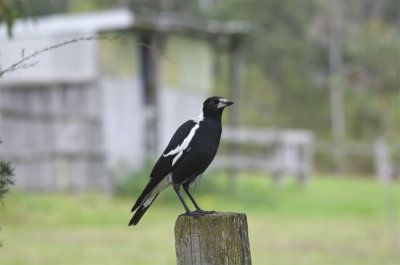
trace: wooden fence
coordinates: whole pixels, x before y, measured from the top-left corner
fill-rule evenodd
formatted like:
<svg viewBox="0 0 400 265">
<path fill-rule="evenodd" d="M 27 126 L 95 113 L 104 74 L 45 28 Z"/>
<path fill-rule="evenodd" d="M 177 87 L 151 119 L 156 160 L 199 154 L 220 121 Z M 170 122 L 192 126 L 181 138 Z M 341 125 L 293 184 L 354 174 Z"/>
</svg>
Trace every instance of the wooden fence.
<svg viewBox="0 0 400 265">
<path fill-rule="evenodd" d="M 315 156 L 321 170 L 338 174 L 354 175 L 354 174 L 371 176 L 374 172 L 379 181 L 383 183 L 388 183 L 396 177 L 400 179 L 400 164 L 395 158 L 396 146 L 391 146 L 388 141 L 383 138 L 379 138 L 372 142 L 350 141 L 341 141 L 337 142 L 331 141 L 324 141 L 320 140 L 315 143 Z"/>
<path fill-rule="evenodd" d="M 296 176 L 303 185 L 307 182 L 312 172 L 313 164 L 313 136 L 311 132 L 304 130 L 277 130 L 258 128 L 240 128 L 224 127 L 221 142 L 224 147 L 221 150 L 216 159 L 214 168 L 225 168 L 235 170 L 245 170 L 265 172 L 273 175 L 278 185 L 282 184 L 285 176 L 290 175 Z"/>
</svg>

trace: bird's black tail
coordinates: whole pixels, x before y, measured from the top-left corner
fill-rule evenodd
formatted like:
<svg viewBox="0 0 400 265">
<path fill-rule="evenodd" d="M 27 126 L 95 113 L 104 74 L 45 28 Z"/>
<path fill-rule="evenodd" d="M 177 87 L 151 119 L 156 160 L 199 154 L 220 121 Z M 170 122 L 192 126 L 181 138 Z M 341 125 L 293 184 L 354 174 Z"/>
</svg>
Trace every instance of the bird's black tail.
<svg viewBox="0 0 400 265">
<path fill-rule="evenodd" d="M 159 193 L 169 185 L 168 182 L 162 181 L 161 182 L 156 178 L 150 178 L 150 180 L 137 200 L 132 208 L 131 212 L 135 212 L 134 215 L 129 223 L 129 225 L 133 225 L 132 224 L 136 225 L 144 214 L 154 201 L 157 197 Z"/>
<path fill-rule="evenodd" d="M 137 206 L 132 209 L 133 212 L 136 208 L 138 208 L 137 209 L 134 214 L 129 223 L 129 226 L 137 224 L 144 214 L 154 201 L 157 198 L 158 194 L 157 194 L 147 206 L 144 206 L 143 204 L 138 207 Z"/>
</svg>

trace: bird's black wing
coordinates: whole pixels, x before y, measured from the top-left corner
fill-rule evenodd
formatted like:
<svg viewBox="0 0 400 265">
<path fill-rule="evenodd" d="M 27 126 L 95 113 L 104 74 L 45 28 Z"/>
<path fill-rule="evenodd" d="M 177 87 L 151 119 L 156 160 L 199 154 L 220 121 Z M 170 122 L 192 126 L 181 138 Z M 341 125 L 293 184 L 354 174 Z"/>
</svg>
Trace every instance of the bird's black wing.
<svg viewBox="0 0 400 265">
<path fill-rule="evenodd" d="M 200 126 L 192 120 L 188 120 L 188 121 L 181 125 L 174 134 L 166 148 L 162 154 L 159 158 L 152 171 L 149 178 L 162 178 L 171 172 L 178 165 L 180 160 L 184 157 L 186 152 L 190 146 L 190 141 L 194 134 L 196 129 L 195 126 Z M 184 145 L 186 140 L 187 146 Z M 181 149 L 182 153 L 179 153 Z"/>
<path fill-rule="evenodd" d="M 150 180 L 141 194 L 134 205 L 131 211 L 135 211 L 138 207 L 142 205 L 149 195 L 158 184 L 162 181 L 164 177 L 171 173 L 174 169 L 185 156 L 190 147 L 190 141 L 199 125 L 195 122 L 193 120 L 189 120 L 180 126 L 174 134 L 166 148 L 160 157 L 152 170 L 150 176 Z M 142 207 L 141 213 L 134 213 L 140 218 L 148 207 Z"/>
</svg>

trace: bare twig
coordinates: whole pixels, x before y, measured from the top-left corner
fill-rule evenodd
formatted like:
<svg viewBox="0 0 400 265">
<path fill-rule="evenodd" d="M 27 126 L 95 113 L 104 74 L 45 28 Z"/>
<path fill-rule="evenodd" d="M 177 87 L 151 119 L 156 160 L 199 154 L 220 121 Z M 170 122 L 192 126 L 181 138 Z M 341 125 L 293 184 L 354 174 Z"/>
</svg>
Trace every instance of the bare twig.
<svg viewBox="0 0 400 265">
<path fill-rule="evenodd" d="M 163 57 L 169 61 L 170 62 L 176 65 L 177 65 L 177 62 L 171 58 L 167 56 L 164 54 L 163 54 L 157 49 L 153 47 L 152 46 L 142 42 L 137 42 L 138 45 L 147 48 L 152 51 L 158 55 Z"/>
<path fill-rule="evenodd" d="M 0 69 L 0 78 L 4 77 L 4 74 L 8 73 L 22 69 L 25 69 L 33 67 L 39 63 L 39 60 L 32 63 L 28 63 L 28 61 L 44 53 L 64 46 L 82 41 L 101 40 L 118 41 L 122 44 L 126 44 L 126 39 L 122 38 L 118 36 L 109 36 L 101 35 L 103 36 L 98 36 L 82 37 L 73 39 L 66 41 L 38 50 L 27 56 L 25 56 L 25 49 L 22 49 L 21 54 L 21 59 L 3 70 Z M 159 55 L 162 56 L 172 63 L 176 64 L 176 62 L 170 58 L 164 55 L 157 49 L 145 43 L 141 42 L 137 42 L 138 45 L 145 47 L 149 49 Z"/>
<path fill-rule="evenodd" d="M 6 73 L 12 72 L 21 69 L 25 69 L 31 67 L 32 67 L 38 63 L 38 61 L 30 64 L 27 64 L 26 62 L 45 52 L 73 43 L 85 40 L 90 40 L 99 39 L 103 37 L 82 37 L 80 38 L 74 39 L 66 41 L 47 47 L 46 47 L 31 54 L 25 57 L 25 53 L 23 48 L 22 53 L 22 58 L 18 61 L 0 72 L 0 78 Z"/>
</svg>

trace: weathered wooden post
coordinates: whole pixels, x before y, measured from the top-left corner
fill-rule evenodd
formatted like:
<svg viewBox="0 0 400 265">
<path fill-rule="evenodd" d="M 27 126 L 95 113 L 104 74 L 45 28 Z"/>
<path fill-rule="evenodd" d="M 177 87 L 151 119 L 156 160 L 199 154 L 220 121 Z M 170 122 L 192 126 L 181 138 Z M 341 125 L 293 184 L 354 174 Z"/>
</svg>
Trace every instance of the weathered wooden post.
<svg viewBox="0 0 400 265">
<path fill-rule="evenodd" d="M 177 220 L 175 226 L 175 242 L 177 261 L 177 265 L 233 265 L 251 265 L 251 261 L 247 221 L 246 215 L 242 213 L 215 213 L 197 217 L 185 215 L 180 215 Z"/>
</svg>

